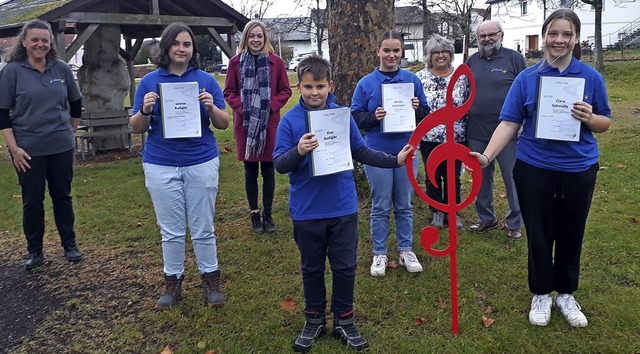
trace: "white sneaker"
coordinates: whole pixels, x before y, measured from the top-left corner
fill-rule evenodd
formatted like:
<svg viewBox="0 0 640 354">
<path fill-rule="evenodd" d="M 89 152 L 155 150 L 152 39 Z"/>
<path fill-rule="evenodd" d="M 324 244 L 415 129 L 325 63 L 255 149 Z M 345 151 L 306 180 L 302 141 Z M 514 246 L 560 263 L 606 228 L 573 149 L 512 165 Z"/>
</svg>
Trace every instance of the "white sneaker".
<svg viewBox="0 0 640 354">
<path fill-rule="evenodd" d="M 423 268 L 419 262 L 414 252 L 410 251 L 400 251 L 399 261 L 400 265 L 406 267 L 407 271 L 412 273 L 417 272 L 422 272 Z"/>
<path fill-rule="evenodd" d="M 531 309 L 529 315 L 529 320 L 532 325 L 541 326 L 546 326 L 549 322 L 551 314 L 551 311 L 553 300 L 549 295 L 534 295 L 531 304 Z"/>
<path fill-rule="evenodd" d="M 588 325 L 588 321 L 585 315 L 581 312 L 581 308 L 579 304 L 575 301 L 574 297 L 570 294 L 558 294 L 555 299 L 555 304 L 561 312 L 569 324 L 574 327 L 585 327 Z"/>
<path fill-rule="evenodd" d="M 374 276 L 384 276 L 385 274 L 386 269 L 388 261 L 387 256 L 385 255 L 374 255 L 372 264 L 370 270 L 371 275 Z"/>
</svg>

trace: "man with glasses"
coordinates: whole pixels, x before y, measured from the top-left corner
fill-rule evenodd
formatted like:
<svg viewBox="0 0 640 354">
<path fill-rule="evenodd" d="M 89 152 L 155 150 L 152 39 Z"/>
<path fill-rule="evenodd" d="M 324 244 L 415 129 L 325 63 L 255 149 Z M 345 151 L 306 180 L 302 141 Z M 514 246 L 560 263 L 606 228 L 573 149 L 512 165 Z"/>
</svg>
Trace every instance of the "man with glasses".
<svg viewBox="0 0 640 354">
<path fill-rule="evenodd" d="M 503 29 L 501 23 L 494 21 L 486 21 L 479 25 L 476 31 L 478 42 L 479 51 L 471 56 L 467 62 L 475 77 L 476 87 L 475 99 L 471 108 L 468 113 L 467 134 L 468 147 L 473 151 L 483 152 L 499 122 L 499 115 L 506 96 L 516 76 L 527 67 L 524 57 L 519 53 L 511 49 L 502 47 Z M 507 231 L 507 237 L 511 239 L 518 239 L 522 238 L 521 228 L 522 220 L 512 173 L 516 158 L 516 135 L 510 142 L 495 159 L 499 164 L 506 191 L 509 207 L 505 220 Z M 470 227 L 473 231 L 482 233 L 498 227 L 498 220 L 493 207 L 493 186 L 494 164 L 492 160 L 482 171 L 482 185 L 475 204 L 478 217 L 478 222 Z"/>
</svg>

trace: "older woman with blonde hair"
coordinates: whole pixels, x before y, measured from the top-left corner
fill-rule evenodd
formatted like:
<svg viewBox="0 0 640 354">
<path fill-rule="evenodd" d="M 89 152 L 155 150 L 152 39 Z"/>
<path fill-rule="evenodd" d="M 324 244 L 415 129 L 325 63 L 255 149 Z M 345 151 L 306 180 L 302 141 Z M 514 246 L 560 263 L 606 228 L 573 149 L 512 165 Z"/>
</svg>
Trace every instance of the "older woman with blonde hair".
<svg viewBox="0 0 640 354">
<path fill-rule="evenodd" d="M 452 63 L 454 59 L 454 42 L 434 33 L 429 39 L 424 49 L 424 61 L 427 67 L 417 73 L 422 83 L 429 107 L 434 111 L 446 105 L 447 89 L 454 71 Z M 431 199 L 447 204 L 447 183 L 446 162 L 438 166 L 436 173 L 436 187 L 430 181 L 426 181 L 426 193 Z M 430 130 L 421 140 L 420 147 L 422 159 L 425 164 L 430 153 L 440 144 L 446 141 L 446 126 L 442 124 Z M 464 103 L 469 96 L 470 92 L 469 82 L 466 76 L 461 76 L 459 80 L 454 83 L 453 100 L 454 105 L 458 106 Z M 454 138 L 457 143 L 466 144 L 466 127 L 467 117 L 465 116 L 454 123 Z M 447 223 L 447 215 L 437 209 L 430 207 L 433 213 L 432 225 L 442 229 Z M 456 177 L 456 202 L 460 203 L 460 175 L 462 164 L 459 160 L 455 162 Z M 456 228 L 461 228 L 462 224 L 458 218 Z"/>
<path fill-rule="evenodd" d="M 257 233 L 265 232 L 272 233 L 277 230 L 272 218 L 272 209 L 275 190 L 275 174 L 272 155 L 275 141 L 276 129 L 280 120 L 280 110 L 286 104 L 292 93 L 285 66 L 283 60 L 275 54 L 272 46 L 269 41 L 265 25 L 257 20 L 253 20 L 245 25 L 237 54 L 229 62 L 224 91 L 225 99 L 234 111 L 234 133 L 236 144 L 236 158 L 244 163 L 245 177 L 245 189 L 249 205 L 252 230 Z M 260 169 L 263 181 L 262 216 L 258 205 L 258 175 Z"/>
</svg>

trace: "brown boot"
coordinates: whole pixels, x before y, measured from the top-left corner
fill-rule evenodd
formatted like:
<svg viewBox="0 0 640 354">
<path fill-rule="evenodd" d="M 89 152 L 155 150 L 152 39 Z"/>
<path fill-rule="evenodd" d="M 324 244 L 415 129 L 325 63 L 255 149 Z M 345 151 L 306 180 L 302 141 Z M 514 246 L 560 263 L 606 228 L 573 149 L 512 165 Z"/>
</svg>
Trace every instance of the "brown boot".
<svg viewBox="0 0 640 354">
<path fill-rule="evenodd" d="M 182 284 L 184 276 L 179 277 L 178 279 L 176 275 L 169 276 L 165 275 L 165 293 L 160 297 L 156 303 L 155 308 L 164 310 L 166 309 L 170 309 L 175 303 L 181 299 Z"/>
<path fill-rule="evenodd" d="M 218 307 L 224 305 L 226 301 L 224 294 L 220 290 L 220 272 L 221 271 L 217 270 L 212 272 L 202 274 L 202 283 L 205 296 L 207 299 L 208 306 L 214 307 Z"/>
</svg>

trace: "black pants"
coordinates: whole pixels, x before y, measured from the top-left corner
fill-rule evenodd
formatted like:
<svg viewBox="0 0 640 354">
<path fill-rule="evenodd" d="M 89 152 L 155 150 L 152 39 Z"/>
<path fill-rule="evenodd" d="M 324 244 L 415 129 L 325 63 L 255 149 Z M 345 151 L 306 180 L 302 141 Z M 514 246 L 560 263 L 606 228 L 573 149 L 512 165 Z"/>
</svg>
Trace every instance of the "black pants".
<svg viewBox="0 0 640 354">
<path fill-rule="evenodd" d="M 275 189 L 275 174 L 273 162 L 269 161 L 253 162 L 248 162 L 244 161 L 245 179 L 245 188 L 250 210 L 258 210 L 258 174 L 260 168 L 263 181 L 263 210 L 268 213 L 272 211 Z"/>
<path fill-rule="evenodd" d="M 328 257 L 332 273 L 332 284 L 331 311 L 336 318 L 353 310 L 355 281 L 357 262 L 358 228 L 357 212 L 350 215 L 332 218 L 298 221 L 293 220 L 294 238 L 301 255 L 301 268 L 305 301 L 305 313 L 324 313 L 326 305 L 325 264 Z"/>
<path fill-rule="evenodd" d="M 427 196 L 434 200 L 444 204 L 448 204 L 447 169 L 447 162 L 440 163 L 436 170 L 435 177 L 437 186 L 434 186 L 430 180 L 426 177 L 426 192 Z M 420 141 L 420 149 L 423 163 L 426 167 L 426 161 L 430 153 L 438 146 L 443 143 L 435 142 Z M 462 166 L 462 162 L 456 159 L 455 167 L 456 203 L 460 203 L 461 184 L 460 179 L 460 174 Z M 435 207 L 429 206 L 432 211 L 436 211 Z"/>
<path fill-rule="evenodd" d="M 595 164 L 584 172 L 560 172 L 539 168 L 517 160 L 514 169 L 513 174 L 528 239 L 528 276 L 530 292 L 538 295 L 547 294 L 553 291 L 570 294 L 578 289 L 581 250 L 587 218 L 590 207 L 599 165 Z"/>
<path fill-rule="evenodd" d="M 44 218 L 45 214 L 44 207 L 45 187 L 48 186 L 49 194 L 52 200 L 55 221 L 61 240 L 61 245 L 65 248 L 76 246 L 74 227 L 75 218 L 72 204 L 71 187 L 73 177 L 74 149 L 65 152 L 52 155 L 40 156 L 32 156 L 28 163 L 32 167 L 25 172 L 17 171 L 20 184 L 22 189 L 23 211 L 23 229 L 26 237 L 29 253 L 38 254 L 42 252 L 45 227 Z"/>
</svg>

